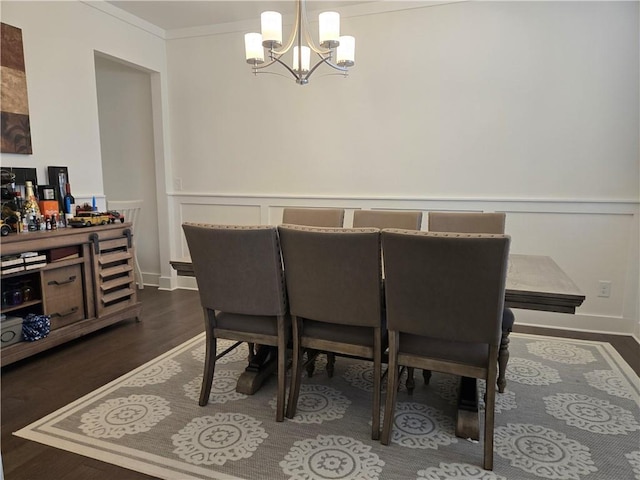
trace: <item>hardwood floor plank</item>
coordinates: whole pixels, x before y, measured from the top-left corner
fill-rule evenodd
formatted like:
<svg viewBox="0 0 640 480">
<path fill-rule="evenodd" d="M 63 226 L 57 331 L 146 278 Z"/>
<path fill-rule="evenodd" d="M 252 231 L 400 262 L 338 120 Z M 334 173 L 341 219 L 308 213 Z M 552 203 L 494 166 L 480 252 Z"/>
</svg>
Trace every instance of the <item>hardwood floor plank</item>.
<svg viewBox="0 0 640 480">
<path fill-rule="evenodd" d="M 185 290 L 159 291 L 151 286 L 137 292 L 142 303 L 142 321 L 128 320 L 3 368 L 1 380 L 1 434 L 2 456 L 6 478 L 13 480 L 59 479 L 64 480 L 140 480 L 153 478 L 148 476 L 13 436 L 13 432 L 85 395 L 202 332 L 204 328 L 198 292 Z M 592 334 L 516 326 L 515 331 L 610 342 L 640 375 L 640 345 L 631 337 Z"/>
</svg>

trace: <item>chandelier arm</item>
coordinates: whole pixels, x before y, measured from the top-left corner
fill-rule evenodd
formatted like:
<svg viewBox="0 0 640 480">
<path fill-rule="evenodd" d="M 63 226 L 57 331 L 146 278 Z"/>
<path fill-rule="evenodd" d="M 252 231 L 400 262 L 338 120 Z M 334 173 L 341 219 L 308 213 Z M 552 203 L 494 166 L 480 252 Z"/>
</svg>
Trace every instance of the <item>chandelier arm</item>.
<svg viewBox="0 0 640 480">
<path fill-rule="evenodd" d="M 316 53 L 320 55 L 325 55 L 330 53 L 332 51 L 329 49 L 323 49 L 316 45 L 310 33 L 308 26 L 309 24 L 307 16 L 306 3 L 304 0 L 298 0 L 302 6 L 302 21 L 305 27 L 304 32 L 305 39 L 310 48 Z M 301 30 L 303 25 L 300 25 Z"/>
<path fill-rule="evenodd" d="M 272 51 L 279 56 L 284 54 L 289 51 L 294 44 L 298 33 L 298 29 L 301 28 L 300 21 L 301 23 L 301 10 L 300 5 L 296 10 L 296 17 L 293 28 L 287 41 L 286 45 L 277 50 Z M 301 0 L 298 0 L 299 4 Z"/>
<path fill-rule="evenodd" d="M 285 68 L 293 75 L 297 82 L 298 81 L 302 79 L 301 75 L 299 75 L 291 68 L 278 57 L 273 57 L 274 61 L 280 64 Z"/>
<path fill-rule="evenodd" d="M 310 70 L 305 76 L 305 80 L 308 80 L 310 76 L 314 73 L 317 68 L 324 63 L 333 68 L 337 70 L 346 74 L 349 70 L 347 68 L 338 66 L 331 62 L 331 56 L 325 57 L 319 54 L 320 59 Z"/>
<path fill-rule="evenodd" d="M 346 73 L 348 72 L 348 68 L 346 67 L 341 67 L 331 62 L 331 57 L 329 57 L 324 59 L 323 58 L 324 63 L 338 71 Z"/>
<path fill-rule="evenodd" d="M 254 71 L 254 73 L 255 75 L 260 74 L 270 74 L 283 77 L 283 78 L 294 81 L 287 75 L 285 75 L 281 73 L 272 71 Z M 336 73 L 334 74 L 329 74 L 332 75 L 340 75 Z"/>
<path fill-rule="evenodd" d="M 269 62 L 264 64 L 258 65 L 254 65 L 251 67 L 255 70 L 259 70 L 264 69 L 276 63 L 275 57 L 270 57 L 273 59 Z"/>
</svg>

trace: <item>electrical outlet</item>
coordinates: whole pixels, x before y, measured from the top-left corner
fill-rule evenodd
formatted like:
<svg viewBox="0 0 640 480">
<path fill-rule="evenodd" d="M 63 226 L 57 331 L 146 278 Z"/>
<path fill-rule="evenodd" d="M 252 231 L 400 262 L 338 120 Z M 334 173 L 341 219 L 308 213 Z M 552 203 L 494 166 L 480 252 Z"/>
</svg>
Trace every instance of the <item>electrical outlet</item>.
<svg viewBox="0 0 640 480">
<path fill-rule="evenodd" d="M 181 191 L 182 189 L 182 179 L 178 177 L 177 177 L 173 179 L 174 186 L 174 190 L 177 191 Z"/>
<path fill-rule="evenodd" d="M 598 292 L 598 297 L 602 297 L 606 298 L 610 297 L 611 293 L 611 281 L 599 281 Z"/>
</svg>

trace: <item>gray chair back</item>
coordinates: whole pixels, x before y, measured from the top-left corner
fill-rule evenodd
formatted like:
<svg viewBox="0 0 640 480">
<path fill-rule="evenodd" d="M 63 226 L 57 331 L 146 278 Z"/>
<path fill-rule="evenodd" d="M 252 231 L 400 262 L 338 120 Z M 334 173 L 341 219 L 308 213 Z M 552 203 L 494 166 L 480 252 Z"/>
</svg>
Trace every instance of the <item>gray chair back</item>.
<svg viewBox="0 0 640 480">
<path fill-rule="evenodd" d="M 208 309 L 247 315 L 286 315 L 286 296 L 277 229 L 273 226 L 239 226 L 184 223 L 183 228 L 193 263 L 195 276 L 197 280 L 202 306 Z"/>
<path fill-rule="evenodd" d="M 506 215 L 502 212 L 487 213 L 479 212 L 428 212 L 428 231 L 433 232 L 449 232 L 472 233 L 495 234 L 503 234 L 505 230 L 505 221 Z"/>
<path fill-rule="evenodd" d="M 293 350 L 292 379 L 286 416 L 294 419 L 299 397 L 302 371 L 302 351 L 307 348 L 312 361 L 314 349 L 373 359 L 373 375 L 371 439 L 379 439 L 380 427 L 381 358 L 386 345 L 382 307 L 380 230 L 376 229 L 319 228 L 289 225 L 280 225 L 279 232 L 293 326 Z M 333 371 L 329 368 L 330 361 L 328 356 L 327 372 Z"/>
<path fill-rule="evenodd" d="M 484 423 L 484 450 L 483 467 L 488 470 L 493 469 L 493 444 L 497 363 L 501 328 L 510 237 L 503 235 L 419 232 L 404 230 L 382 230 L 386 277 L 385 285 L 387 324 L 389 332 L 389 361 L 386 401 L 381 441 L 385 446 L 390 443 L 396 419 L 394 414 L 400 365 L 483 379 L 486 383 Z"/>
<path fill-rule="evenodd" d="M 199 404 L 204 407 L 208 403 L 215 375 L 216 361 L 244 342 L 248 343 L 249 359 L 254 359 L 254 344 L 277 346 L 277 374 L 276 421 L 284 421 L 286 386 L 286 349 L 291 327 L 286 305 L 286 295 L 277 230 L 274 226 L 250 226 L 216 225 L 185 223 L 183 228 L 192 259 L 205 321 L 206 343 L 205 360 Z M 235 344 L 217 354 L 217 338 L 236 340 Z M 243 394 L 251 390 L 251 385 L 243 382 Z"/>
<path fill-rule="evenodd" d="M 501 323 L 510 237 L 502 235 L 456 234 L 383 230 L 382 239 L 384 254 L 387 327 L 392 330 L 439 339 L 500 345 Z"/>
<path fill-rule="evenodd" d="M 381 229 L 386 228 L 394 228 L 412 230 L 420 230 L 422 219 L 422 211 L 372 210 L 354 210 L 353 225 L 354 228 L 373 227 Z"/>
<path fill-rule="evenodd" d="M 278 226 L 288 288 L 289 306 L 291 315 L 329 323 L 363 326 L 379 326 L 381 315 L 381 276 L 380 233 L 379 229 L 364 229 L 318 228 L 289 225 Z"/>
<path fill-rule="evenodd" d="M 300 225 L 319 227 L 342 227 L 344 222 L 344 209 L 332 208 L 285 208 L 283 211 L 283 224 Z"/>
</svg>

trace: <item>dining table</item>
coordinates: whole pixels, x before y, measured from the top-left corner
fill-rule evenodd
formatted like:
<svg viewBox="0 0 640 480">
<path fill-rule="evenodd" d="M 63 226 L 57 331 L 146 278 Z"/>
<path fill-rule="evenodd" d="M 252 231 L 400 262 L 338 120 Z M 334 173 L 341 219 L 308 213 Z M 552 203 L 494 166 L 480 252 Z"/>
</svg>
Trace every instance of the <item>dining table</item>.
<svg viewBox="0 0 640 480">
<path fill-rule="evenodd" d="M 508 262 L 505 295 L 505 308 L 533 310 L 571 314 L 575 314 L 576 309 L 585 301 L 585 296 L 573 281 L 558 265 L 551 257 L 542 255 L 510 254 Z M 479 440 L 478 397 L 477 382 L 475 378 L 462 377 L 461 381 L 456 424 L 456 436 L 475 440 Z M 261 353 L 259 350 L 238 380 L 236 391 L 249 395 L 255 393 L 266 379 L 275 371 L 276 366 L 275 357 L 269 349 L 263 349 Z M 509 356 L 509 340 L 510 328 L 504 328 L 502 334 L 498 363 L 498 391 L 503 392 L 506 385 L 506 372 Z M 169 261 L 179 276 L 195 276 L 192 261 L 186 258 Z"/>
</svg>

